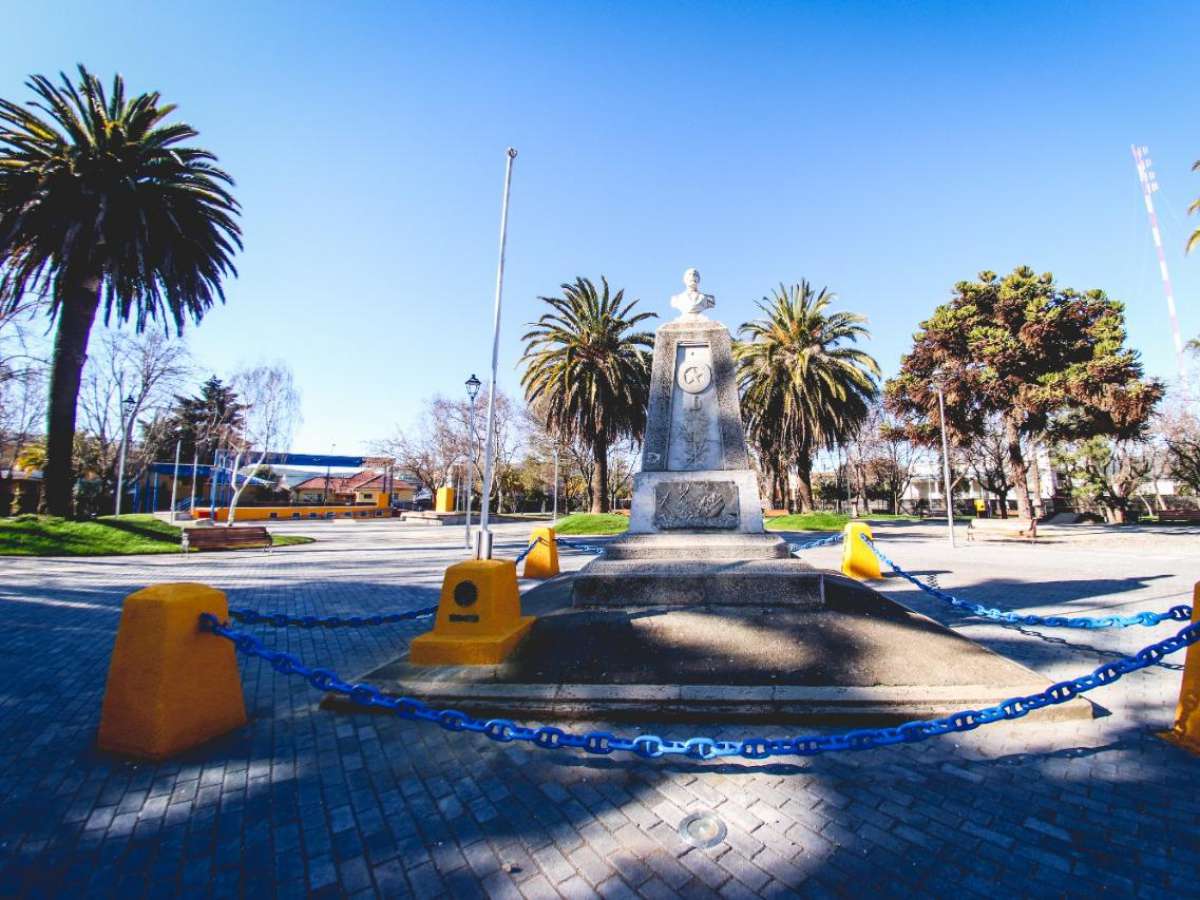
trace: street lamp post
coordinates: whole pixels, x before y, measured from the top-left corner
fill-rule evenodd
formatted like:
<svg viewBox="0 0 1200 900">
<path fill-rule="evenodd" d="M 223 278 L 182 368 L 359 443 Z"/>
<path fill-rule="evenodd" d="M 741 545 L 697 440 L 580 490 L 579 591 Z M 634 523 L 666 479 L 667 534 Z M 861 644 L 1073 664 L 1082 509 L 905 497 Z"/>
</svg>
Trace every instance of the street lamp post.
<svg viewBox="0 0 1200 900">
<path fill-rule="evenodd" d="M 953 549 L 956 545 L 954 529 L 952 494 L 946 425 L 945 418 L 944 385 L 941 371 L 934 371 L 933 385 L 938 398 L 943 464 L 943 477 L 944 495 L 946 503 L 947 525 L 950 544 Z"/>
<path fill-rule="evenodd" d="M 465 467 L 464 480 L 466 517 L 465 546 L 468 550 L 472 549 L 470 495 L 473 482 L 473 469 L 476 445 L 475 438 L 475 402 L 481 386 L 480 381 L 473 372 L 469 379 L 464 383 L 469 400 L 469 427 L 468 442 L 469 446 L 467 463 Z"/>
<path fill-rule="evenodd" d="M 555 443 L 553 452 L 554 462 L 553 512 L 552 523 L 556 523 L 558 516 L 559 469 L 559 448 L 557 443 Z"/>
<path fill-rule="evenodd" d="M 476 559 L 490 559 L 492 554 L 492 536 L 488 528 L 490 500 L 493 475 L 493 444 L 495 425 L 495 407 L 501 316 L 509 199 L 513 164 L 518 151 L 510 146 L 506 152 L 506 167 L 503 193 L 499 243 L 499 254 L 494 305 L 493 342 L 485 441 L 484 478 L 479 531 L 474 555 Z"/>
<path fill-rule="evenodd" d="M 121 403 L 122 411 L 121 421 L 122 431 L 122 439 L 120 447 L 118 470 L 118 477 L 114 515 L 120 516 L 123 488 L 123 484 L 126 456 L 126 452 L 133 415 L 136 402 L 132 395 L 128 395 Z"/>
</svg>

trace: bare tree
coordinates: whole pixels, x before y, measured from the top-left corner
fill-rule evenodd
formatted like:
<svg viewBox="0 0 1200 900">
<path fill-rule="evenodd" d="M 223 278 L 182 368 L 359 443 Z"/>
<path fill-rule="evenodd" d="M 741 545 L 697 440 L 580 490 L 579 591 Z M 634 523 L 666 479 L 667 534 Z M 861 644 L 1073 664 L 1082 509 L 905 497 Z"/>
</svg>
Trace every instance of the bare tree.
<svg viewBox="0 0 1200 900">
<path fill-rule="evenodd" d="M 134 424 L 145 415 L 155 421 L 169 407 L 175 391 L 180 389 L 192 372 L 190 356 L 185 345 L 158 332 L 149 332 L 136 336 L 110 330 L 92 343 L 92 351 L 86 364 L 78 402 L 78 423 L 90 450 L 85 465 L 110 488 L 116 485 L 115 469 L 122 439 L 133 441 Z M 142 469 L 151 463 L 160 448 L 156 444 L 143 447 L 145 452 L 134 457 Z M 128 414 L 123 405 L 126 398 L 134 401 Z M 136 470 L 131 481 L 141 473 Z"/>
<path fill-rule="evenodd" d="M 0 504 L 0 515 L 8 514 L 13 495 L 14 471 L 18 460 L 38 434 L 45 407 L 45 379 L 46 363 L 29 328 L 29 319 L 37 310 L 37 304 L 31 301 L 14 310 L 0 313 Z"/>
<path fill-rule="evenodd" d="M 971 440 L 969 445 L 961 448 L 967 467 L 980 486 L 987 492 L 998 498 L 1001 518 L 1008 518 L 1007 496 L 1014 486 L 1009 459 L 1008 446 L 1003 424 L 998 417 L 990 417 L 980 435 Z M 1038 461 L 1033 457 L 1034 467 Z"/>
<path fill-rule="evenodd" d="M 407 428 L 397 427 L 392 436 L 372 443 L 372 450 L 395 458 L 399 468 L 408 472 L 432 493 L 450 481 L 452 470 L 459 465 L 466 465 L 470 472 L 469 494 L 474 496 L 483 480 L 487 388 L 485 384 L 474 402 L 474 415 L 469 399 L 451 399 L 439 394 L 426 399 L 423 410 L 417 420 Z M 497 512 L 501 512 L 513 480 L 511 476 L 521 453 L 527 445 L 528 419 L 522 407 L 504 392 L 497 391 L 493 447 L 496 476 L 493 480 Z"/>
<path fill-rule="evenodd" d="M 259 364 L 235 373 L 230 381 L 243 405 L 243 427 L 240 433 L 230 438 L 235 457 L 232 468 L 234 487 L 227 518 L 227 526 L 233 526 L 238 502 L 247 485 L 259 471 L 269 453 L 289 451 L 294 432 L 301 420 L 300 395 L 289 367 L 282 360 L 269 364 Z M 241 484 L 237 483 L 243 462 L 255 456 L 248 476 L 243 474 Z"/>
<path fill-rule="evenodd" d="M 928 450 L 910 440 L 909 431 L 880 400 L 873 404 L 855 436 L 845 445 L 848 474 L 858 503 L 869 511 L 869 499 L 886 499 L 892 513 L 899 513 L 903 498 L 913 481 L 918 468 L 927 456 Z"/>
</svg>

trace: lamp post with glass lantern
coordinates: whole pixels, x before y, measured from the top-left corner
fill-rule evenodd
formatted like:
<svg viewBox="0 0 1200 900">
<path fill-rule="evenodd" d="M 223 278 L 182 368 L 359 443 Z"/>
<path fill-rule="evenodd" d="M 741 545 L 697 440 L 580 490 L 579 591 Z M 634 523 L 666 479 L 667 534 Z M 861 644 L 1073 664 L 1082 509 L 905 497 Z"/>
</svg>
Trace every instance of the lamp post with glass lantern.
<svg viewBox="0 0 1200 900">
<path fill-rule="evenodd" d="M 126 456 L 126 450 L 136 402 L 132 395 L 128 395 L 121 403 L 122 413 L 121 417 L 122 437 L 120 448 L 118 467 L 118 476 L 114 515 L 120 516 L 123 488 L 123 484 Z"/>
</svg>

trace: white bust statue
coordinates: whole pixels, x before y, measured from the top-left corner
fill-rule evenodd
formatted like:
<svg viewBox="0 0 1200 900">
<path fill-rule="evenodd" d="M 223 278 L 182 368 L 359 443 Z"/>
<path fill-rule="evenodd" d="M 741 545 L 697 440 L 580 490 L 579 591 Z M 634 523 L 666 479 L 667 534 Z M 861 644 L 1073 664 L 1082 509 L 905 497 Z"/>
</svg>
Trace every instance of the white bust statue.
<svg viewBox="0 0 1200 900">
<path fill-rule="evenodd" d="M 684 273 L 683 282 L 687 290 L 671 297 L 670 305 L 680 311 L 680 320 L 707 320 L 702 311 L 715 307 L 715 299 L 713 295 L 703 293 L 699 290 L 700 274 L 696 268 L 690 268 Z"/>
</svg>

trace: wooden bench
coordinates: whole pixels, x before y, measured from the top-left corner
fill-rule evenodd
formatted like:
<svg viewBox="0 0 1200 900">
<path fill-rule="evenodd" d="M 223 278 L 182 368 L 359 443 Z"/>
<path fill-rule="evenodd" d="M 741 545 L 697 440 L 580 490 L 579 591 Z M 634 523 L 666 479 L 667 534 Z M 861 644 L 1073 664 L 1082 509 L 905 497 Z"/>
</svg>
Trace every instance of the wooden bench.
<svg viewBox="0 0 1200 900">
<path fill-rule="evenodd" d="M 183 530 L 181 536 L 181 548 L 183 552 L 209 550 L 270 548 L 272 544 L 271 536 L 265 527 L 257 526 L 233 527 L 214 526 L 209 528 L 191 528 Z"/>
<path fill-rule="evenodd" d="M 763 514 L 765 518 L 775 518 L 789 515 L 789 511 L 786 509 L 765 509 Z"/>
<path fill-rule="evenodd" d="M 1158 512 L 1157 515 L 1159 522 L 1200 522 L 1200 510 L 1186 509 L 1166 509 Z"/>
</svg>

